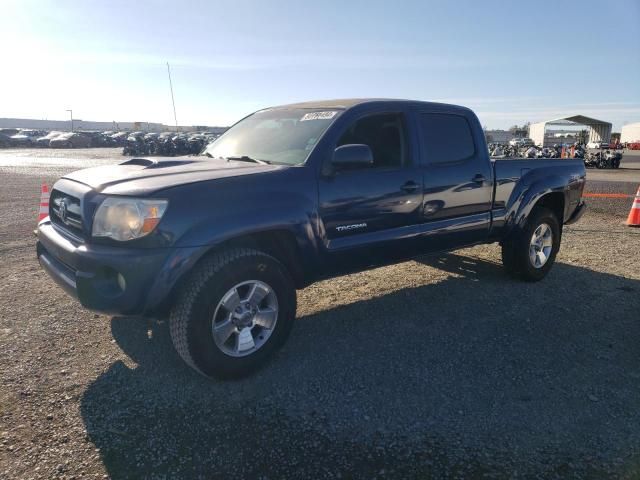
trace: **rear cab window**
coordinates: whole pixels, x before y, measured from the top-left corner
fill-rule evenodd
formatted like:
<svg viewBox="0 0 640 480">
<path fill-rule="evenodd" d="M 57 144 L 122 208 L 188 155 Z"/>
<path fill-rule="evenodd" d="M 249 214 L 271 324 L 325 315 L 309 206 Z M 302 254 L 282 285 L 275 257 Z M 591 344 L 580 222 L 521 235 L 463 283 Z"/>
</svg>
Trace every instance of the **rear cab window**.
<svg viewBox="0 0 640 480">
<path fill-rule="evenodd" d="M 423 148 L 423 157 L 426 164 L 433 165 L 448 164 L 464 162 L 472 158 L 476 151 L 471 126 L 465 116 L 453 113 L 423 113 L 418 113 L 418 122 Z"/>
</svg>

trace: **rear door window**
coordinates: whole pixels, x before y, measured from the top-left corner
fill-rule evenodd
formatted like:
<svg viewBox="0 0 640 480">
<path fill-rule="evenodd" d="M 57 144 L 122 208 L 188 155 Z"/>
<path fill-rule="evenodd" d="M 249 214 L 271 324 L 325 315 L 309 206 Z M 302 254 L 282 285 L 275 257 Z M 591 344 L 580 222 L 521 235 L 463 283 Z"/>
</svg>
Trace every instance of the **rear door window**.
<svg viewBox="0 0 640 480">
<path fill-rule="evenodd" d="M 428 164 L 443 164 L 459 162 L 469 159 L 475 154 L 475 147 L 471 128 L 466 118 L 461 115 L 437 113 L 421 113 L 419 119 L 421 133 L 425 150 L 425 157 Z"/>
</svg>

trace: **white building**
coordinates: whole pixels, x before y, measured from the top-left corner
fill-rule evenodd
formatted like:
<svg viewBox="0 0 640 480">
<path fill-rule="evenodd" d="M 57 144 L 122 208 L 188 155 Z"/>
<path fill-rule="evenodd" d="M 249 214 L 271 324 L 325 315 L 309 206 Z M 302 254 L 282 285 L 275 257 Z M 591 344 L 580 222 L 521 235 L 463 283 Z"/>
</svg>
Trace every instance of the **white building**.
<svg viewBox="0 0 640 480">
<path fill-rule="evenodd" d="M 636 142 L 640 141 L 640 121 L 635 123 L 629 124 L 623 126 L 621 132 L 621 137 L 620 141 L 623 143 L 628 142 Z"/>
<path fill-rule="evenodd" d="M 606 142 L 610 142 L 612 124 L 607 122 L 580 115 L 569 116 L 537 123 L 530 125 L 530 137 L 537 146 L 549 146 L 554 143 L 554 137 L 547 136 L 547 126 L 570 126 L 583 125 L 587 127 L 590 142 L 601 141 Z"/>
</svg>

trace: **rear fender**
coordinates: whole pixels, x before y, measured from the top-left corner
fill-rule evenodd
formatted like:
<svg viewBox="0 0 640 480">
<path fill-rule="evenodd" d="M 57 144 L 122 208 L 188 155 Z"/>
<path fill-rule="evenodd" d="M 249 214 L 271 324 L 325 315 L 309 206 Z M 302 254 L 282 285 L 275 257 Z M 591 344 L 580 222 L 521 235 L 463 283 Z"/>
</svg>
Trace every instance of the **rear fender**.
<svg viewBox="0 0 640 480">
<path fill-rule="evenodd" d="M 560 193 L 564 196 L 565 210 L 563 213 L 563 218 L 558 219 L 561 225 L 566 215 L 566 207 L 568 203 L 567 186 L 566 178 L 556 175 L 549 176 L 536 169 L 524 174 L 514 189 L 509 199 L 507 206 L 507 213 L 505 217 L 504 237 L 511 235 L 515 231 L 523 227 L 533 209 L 543 197 L 552 193 Z"/>
</svg>

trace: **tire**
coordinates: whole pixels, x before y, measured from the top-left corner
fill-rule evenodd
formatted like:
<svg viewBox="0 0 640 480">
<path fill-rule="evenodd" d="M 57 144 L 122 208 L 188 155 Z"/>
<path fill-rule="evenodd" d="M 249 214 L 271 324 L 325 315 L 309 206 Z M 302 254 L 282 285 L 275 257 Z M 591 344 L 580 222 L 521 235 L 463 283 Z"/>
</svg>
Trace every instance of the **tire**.
<svg viewBox="0 0 640 480">
<path fill-rule="evenodd" d="M 504 241 L 502 245 L 502 260 L 505 270 L 514 277 L 522 280 L 534 282 L 542 280 L 551 270 L 560 247 L 561 237 L 561 228 L 559 220 L 553 212 L 547 208 L 536 206 L 532 210 L 524 227 L 513 233 L 510 238 Z M 535 245 L 532 252 L 532 240 L 534 236 L 546 231 L 547 228 L 550 233 L 550 237 L 539 238 L 541 248 L 537 251 Z M 533 252 L 538 263 L 544 255 L 544 262 L 534 265 L 534 260 L 530 257 Z"/>
<path fill-rule="evenodd" d="M 174 347 L 183 360 L 198 372 L 208 377 L 225 378 L 241 378 L 263 366 L 267 361 L 285 342 L 292 328 L 296 311 L 296 291 L 291 277 L 285 267 L 276 259 L 262 252 L 245 248 L 235 248 L 218 252 L 205 259 L 196 267 L 180 290 L 177 300 L 170 313 L 170 333 Z M 242 319 L 233 316 L 245 307 L 245 303 L 238 303 L 239 299 L 251 297 L 248 291 L 252 289 L 267 292 L 252 310 L 244 310 Z M 226 325 L 232 332 L 224 345 L 221 339 L 228 330 L 214 340 L 214 330 Z M 274 326 L 270 329 L 260 326 L 258 318 L 268 311 Z M 247 335 L 255 335 L 248 343 L 254 347 L 247 347 Z M 238 305 L 237 309 L 228 309 L 224 304 Z M 245 323 L 236 326 L 236 322 L 251 322 L 251 327 Z M 243 336 L 248 328 L 250 333 Z M 238 295 L 229 295 L 233 291 Z"/>
</svg>

